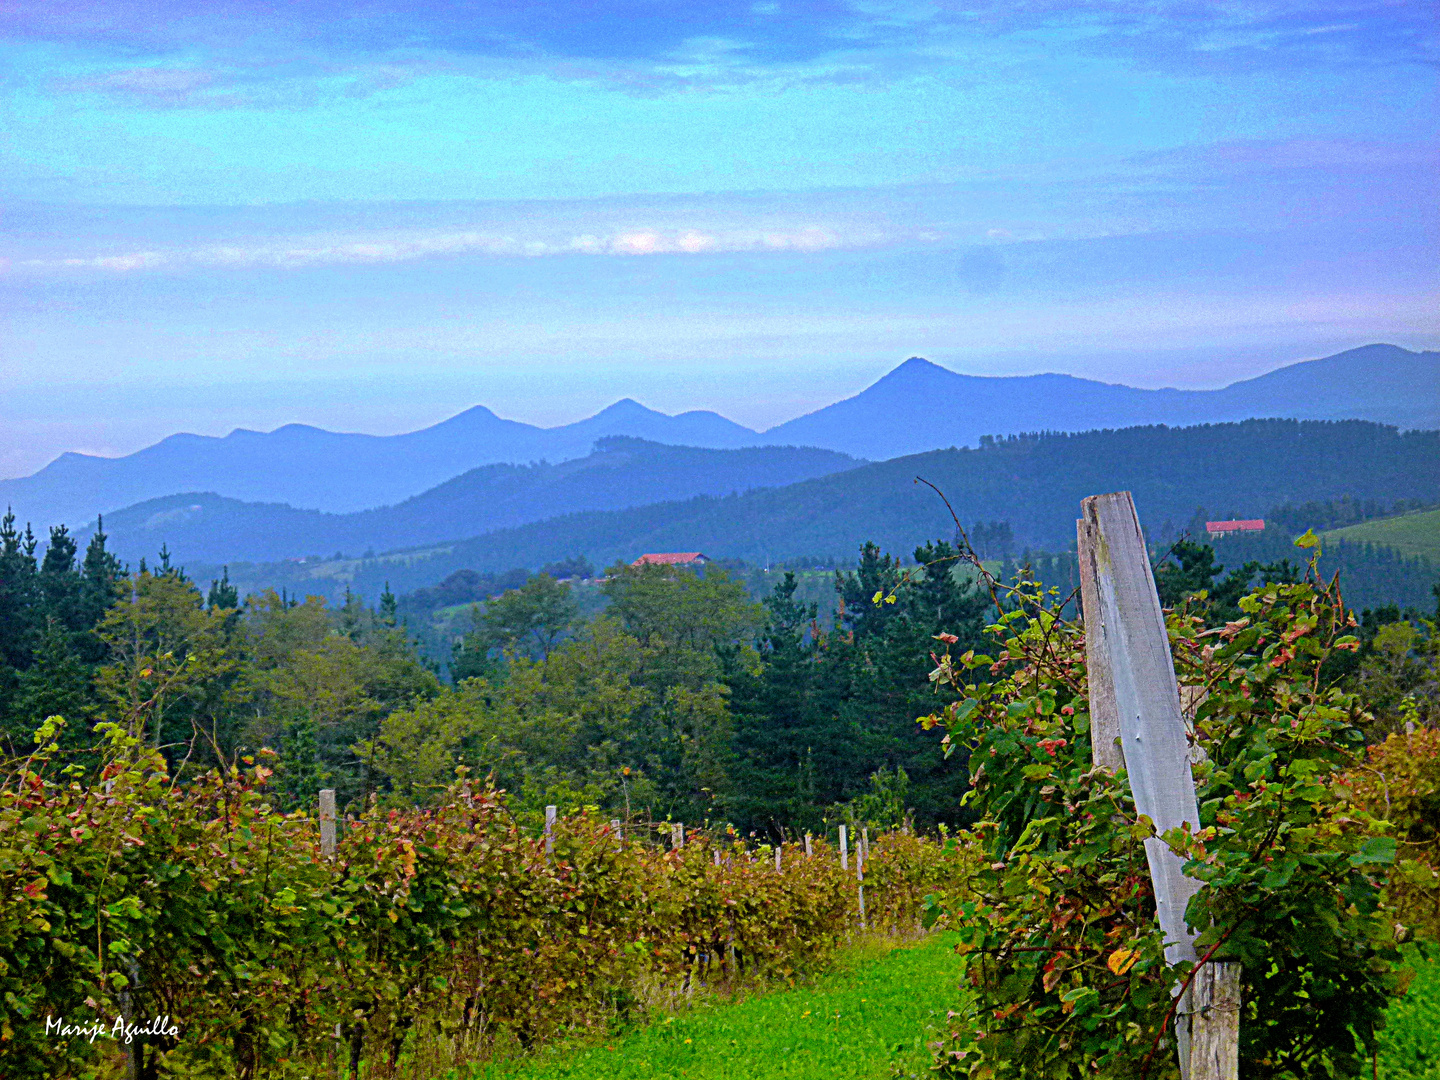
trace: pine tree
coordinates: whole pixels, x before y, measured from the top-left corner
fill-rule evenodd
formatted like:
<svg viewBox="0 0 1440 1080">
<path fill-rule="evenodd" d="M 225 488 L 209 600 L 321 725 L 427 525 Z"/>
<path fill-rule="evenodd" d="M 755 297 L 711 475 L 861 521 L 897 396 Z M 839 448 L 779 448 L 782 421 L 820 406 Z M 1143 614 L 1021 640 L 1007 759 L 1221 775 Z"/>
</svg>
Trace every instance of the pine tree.
<svg viewBox="0 0 1440 1080">
<path fill-rule="evenodd" d="M 94 704 L 90 670 L 77 654 L 72 642 L 73 634 L 53 615 L 46 621 L 28 669 L 19 676 L 15 705 L 4 734 L 15 750 L 21 749 L 29 740 L 29 734 L 51 715 L 60 715 L 68 721 L 61 741 L 70 746 L 84 745 L 88 740 L 89 716 Z"/>
<path fill-rule="evenodd" d="M 238 590 L 228 580 L 228 565 L 222 568 L 222 578 L 218 580 L 212 580 L 207 599 L 206 605 L 208 610 L 238 610 L 239 604 Z"/>
</svg>

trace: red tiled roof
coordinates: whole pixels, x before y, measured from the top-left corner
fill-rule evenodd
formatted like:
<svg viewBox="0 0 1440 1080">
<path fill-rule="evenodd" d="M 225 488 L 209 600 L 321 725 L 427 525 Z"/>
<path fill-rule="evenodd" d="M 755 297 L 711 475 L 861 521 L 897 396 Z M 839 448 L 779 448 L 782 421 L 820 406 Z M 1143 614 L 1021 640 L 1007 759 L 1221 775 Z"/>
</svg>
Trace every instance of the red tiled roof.
<svg viewBox="0 0 1440 1080">
<path fill-rule="evenodd" d="M 1207 532 L 1216 533 L 1247 531 L 1263 531 L 1265 527 L 1264 519 L 1250 519 L 1248 520 L 1210 521 L 1206 523 Z"/>
<path fill-rule="evenodd" d="M 684 553 L 648 553 L 642 555 L 631 564 L 636 567 L 648 565 L 684 565 L 707 561 L 705 556 L 699 552 L 688 552 Z"/>
</svg>

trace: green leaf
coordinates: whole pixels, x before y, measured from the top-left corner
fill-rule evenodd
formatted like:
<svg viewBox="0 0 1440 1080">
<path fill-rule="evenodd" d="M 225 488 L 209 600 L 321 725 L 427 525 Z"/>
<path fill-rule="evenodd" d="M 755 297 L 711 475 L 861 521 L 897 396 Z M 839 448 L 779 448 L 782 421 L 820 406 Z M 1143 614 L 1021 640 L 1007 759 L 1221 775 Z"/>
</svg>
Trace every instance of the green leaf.
<svg viewBox="0 0 1440 1080">
<path fill-rule="evenodd" d="M 1396 840 L 1391 837 L 1372 837 L 1363 842 L 1359 850 L 1349 858 L 1350 865 L 1357 867 L 1368 864 L 1390 864 L 1394 862 L 1396 851 Z"/>
<path fill-rule="evenodd" d="M 1320 541 L 1312 529 L 1308 529 L 1305 533 L 1294 541 L 1295 546 L 1299 548 L 1306 549 L 1313 548 L 1319 546 Z"/>
</svg>

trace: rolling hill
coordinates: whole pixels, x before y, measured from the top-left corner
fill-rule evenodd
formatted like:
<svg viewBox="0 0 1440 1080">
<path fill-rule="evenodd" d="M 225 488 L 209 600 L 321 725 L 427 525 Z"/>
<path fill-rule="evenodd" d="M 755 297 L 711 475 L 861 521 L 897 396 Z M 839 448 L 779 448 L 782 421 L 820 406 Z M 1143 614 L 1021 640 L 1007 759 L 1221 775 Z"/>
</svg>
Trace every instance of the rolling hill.
<svg viewBox="0 0 1440 1080">
<path fill-rule="evenodd" d="M 1151 424 L 1182 425 L 1237 421 L 1249 418 L 1364 419 L 1409 428 L 1440 428 L 1440 352 L 1411 352 L 1392 345 L 1370 345 L 1322 359 L 1306 361 L 1214 391 L 1147 390 L 1054 374 L 1007 378 L 968 376 L 913 357 L 854 397 L 758 433 L 708 411 L 666 416 L 626 399 L 585 420 L 549 430 L 501 418 L 479 405 L 430 428 L 389 437 L 337 432 L 291 424 L 269 433 L 237 430 L 222 438 L 180 433 L 126 457 L 112 459 L 66 453 L 30 477 L 0 481 L 0 506 L 9 505 L 40 531 L 50 523 L 83 521 L 143 501 L 184 492 L 211 492 L 226 498 L 344 514 L 396 503 L 485 464 L 565 461 L 587 456 L 597 438 L 623 434 L 662 443 L 718 449 L 765 445 L 814 446 L 876 461 L 951 446 L 975 446 L 981 437 L 1039 431 L 1077 431 Z"/>
<path fill-rule="evenodd" d="M 853 468 L 863 463 L 831 451 L 804 448 L 770 447 L 719 450 L 672 446 L 621 436 L 601 438 L 594 454 L 556 464 L 488 465 L 469 471 L 394 506 L 345 514 L 296 509 L 282 504 L 250 503 L 210 493 L 188 493 L 148 500 L 105 517 L 110 548 L 129 560 L 152 555 L 164 544 L 187 559 L 209 562 L 270 561 L 338 551 L 352 554 L 454 540 L 581 510 L 611 510 L 706 495 L 719 496 L 765 487 L 780 486 Z"/>
<path fill-rule="evenodd" d="M 1175 429 L 1160 427 L 1008 438 L 979 449 L 943 450 L 870 464 L 782 487 L 611 510 L 573 513 L 434 547 L 400 552 L 379 559 L 231 569 L 234 577 L 249 589 L 272 585 L 336 595 L 347 585 L 373 597 L 387 581 L 397 593 L 435 584 L 457 569 L 496 571 L 519 566 L 535 567 L 580 553 L 601 566 L 648 551 L 699 550 L 715 558 L 738 558 L 757 564 L 812 557 L 852 559 L 862 542 L 873 540 L 889 551 L 907 555 L 919 543 L 953 535 L 954 526 L 941 499 L 915 479 L 921 476 L 943 489 L 966 528 L 977 519 L 1010 521 L 1019 545 L 1062 550 L 1071 546 L 1080 499 L 1096 492 L 1131 489 L 1146 527 L 1154 536 L 1174 536 L 1199 511 L 1215 517 L 1255 517 L 1282 503 L 1353 497 L 1378 500 L 1429 499 L 1440 486 L 1440 432 L 1404 432 L 1361 421 L 1325 422 L 1266 420 Z M 183 547 L 171 546 L 182 561 L 201 561 Z"/>
<path fill-rule="evenodd" d="M 1440 509 L 1369 521 L 1326 532 L 1322 536 L 1326 541 L 1337 540 L 1353 543 L 1367 543 L 1390 547 L 1408 556 L 1420 556 L 1440 565 Z"/>
</svg>

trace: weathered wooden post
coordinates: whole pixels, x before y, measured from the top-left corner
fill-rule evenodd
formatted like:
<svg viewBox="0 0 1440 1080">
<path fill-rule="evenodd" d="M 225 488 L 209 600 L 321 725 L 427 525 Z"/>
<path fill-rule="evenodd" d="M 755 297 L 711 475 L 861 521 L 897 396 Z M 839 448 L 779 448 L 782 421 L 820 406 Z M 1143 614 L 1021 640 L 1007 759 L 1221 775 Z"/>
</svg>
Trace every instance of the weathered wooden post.
<svg viewBox="0 0 1440 1080">
<path fill-rule="evenodd" d="M 814 857 L 813 856 L 812 841 L 812 835 L 808 831 L 805 835 L 805 854 L 807 859 Z"/>
<path fill-rule="evenodd" d="M 774 851 L 775 870 L 778 874 L 782 869 L 782 844 L 777 844 Z"/>
<path fill-rule="evenodd" d="M 319 794 L 319 818 L 322 855 L 328 858 L 334 856 L 336 845 L 336 789 L 320 789 Z"/>
<path fill-rule="evenodd" d="M 676 822 L 671 825 L 671 838 L 672 850 L 678 851 L 682 849 L 684 845 L 684 826 L 683 822 Z"/>
<path fill-rule="evenodd" d="M 545 809 L 544 840 L 545 851 L 547 855 L 553 853 L 555 824 L 557 817 L 557 806 L 548 804 Z"/>
<path fill-rule="evenodd" d="M 1131 494 L 1119 492 L 1084 499 L 1078 537 L 1081 543 L 1082 598 L 1085 614 L 1095 764 L 1125 767 L 1138 814 L 1149 816 L 1158 834 L 1187 823 L 1198 832 L 1199 818 L 1187 739 L 1168 637 L 1143 537 Z M 1198 974 L 1177 1009 L 1176 1033 L 1183 1080 L 1236 1080 L 1238 1068 L 1239 964 L 1223 964 Z M 1184 921 L 1184 909 L 1201 884 L 1182 873 L 1183 862 L 1157 836 L 1144 841 L 1168 963 L 1197 962 L 1194 940 Z M 1105 694 L 1112 694 L 1119 735 L 1118 760 L 1108 757 Z M 1198 1036 L 1207 1049 L 1192 1059 L 1192 1034 Z"/>
<path fill-rule="evenodd" d="M 864 864 L 867 853 L 866 849 L 868 837 L 868 830 L 864 830 L 861 841 L 856 848 L 856 875 L 860 926 L 862 930 L 866 928 L 866 919 L 864 881 Z"/>
<path fill-rule="evenodd" d="M 1092 764 L 1114 772 L 1123 767 L 1120 726 L 1105 639 L 1105 625 L 1098 594 L 1097 527 L 1082 517 L 1077 520 L 1077 549 L 1080 568 L 1082 609 L 1086 649 Z"/>
<path fill-rule="evenodd" d="M 847 828 L 844 824 L 839 827 L 839 842 L 842 870 L 848 870 L 848 853 Z"/>
</svg>

